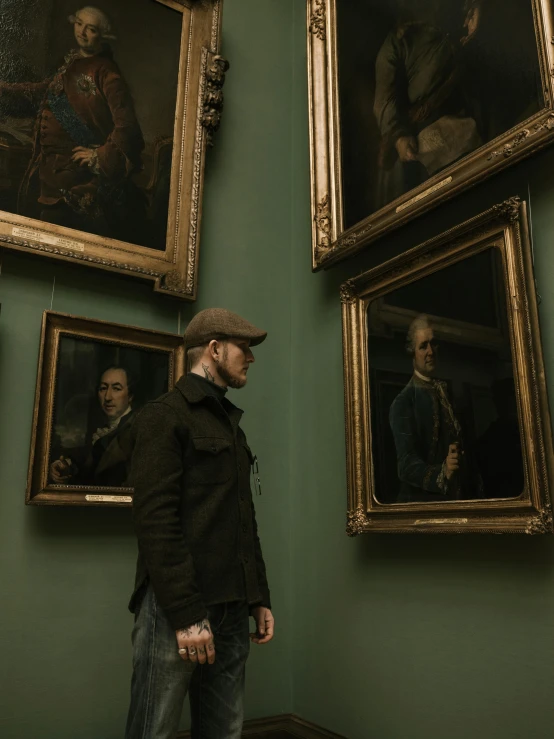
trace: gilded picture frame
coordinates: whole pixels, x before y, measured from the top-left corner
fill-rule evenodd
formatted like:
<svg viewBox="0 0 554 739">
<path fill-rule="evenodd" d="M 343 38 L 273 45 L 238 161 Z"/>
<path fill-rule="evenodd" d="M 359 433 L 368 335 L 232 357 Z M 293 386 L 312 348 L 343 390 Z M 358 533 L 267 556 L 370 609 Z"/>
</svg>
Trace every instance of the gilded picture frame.
<svg viewBox="0 0 554 739">
<path fill-rule="evenodd" d="M 553 528 L 550 493 L 553 477 L 553 448 L 526 205 L 515 197 L 451 230 L 341 285 L 348 493 L 347 532 L 351 536 L 362 533 L 551 533 Z"/>
<path fill-rule="evenodd" d="M 185 371 L 185 354 L 182 336 L 169 333 L 85 318 L 46 310 L 43 315 L 26 495 L 26 505 L 58 505 L 129 506 L 132 502 L 132 489 L 125 484 L 132 445 L 131 430 L 134 417 L 144 404 L 170 390 Z"/>
<path fill-rule="evenodd" d="M 390 4 L 374 0 L 307 0 L 307 44 L 311 173 L 312 269 L 327 268 L 455 195 L 550 143 L 554 135 L 554 59 L 552 10 L 550 0 L 508 0 L 504 3 L 475 0 L 391 0 Z M 450 49 L 450 56 L 443 54 L 445 45 Z"/>
<path fill-rule="evenodd" d="M 37 7 L 6 11 L 4 30 L 5 42 L 0 70 L 0 247 L 102 269 L 151 282 L 156 292 L 193 302 L 196 297 L 205 154 L 220 123 L 223 100 L 222 88 L 228 63 L 219 56 L 222 0 L 136 0 L 130 18 L 128 3 L 118 0 L 91 9 L 69 0 L 45 0 Z M 77 22 L 96 25 L 103 37 L 94 55 L 83 52 L 84 42 L 73 29 Z"/>
</svg>

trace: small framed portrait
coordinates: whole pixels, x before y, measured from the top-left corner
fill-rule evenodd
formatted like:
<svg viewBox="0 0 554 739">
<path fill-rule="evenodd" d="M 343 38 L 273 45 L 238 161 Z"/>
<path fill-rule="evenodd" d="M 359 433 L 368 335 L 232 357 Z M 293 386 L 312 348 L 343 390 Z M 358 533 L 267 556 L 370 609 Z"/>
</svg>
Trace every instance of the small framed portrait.
<svg viewBox="0 0 554 739">
<path fill-rule="evenodd" d="M 525 203 L 513 198 L 452 230 L 342 285 L 348 481 L 348 532 L 510 532 L 543 533 L 552 532 L 551 502 L 553 449 Z"/>
<path fill-rule="evenodd" d="M 26 500 L 27 504 L 72 505 L 130 505 L 133 491 L 126 484 L 132 444 L 133 421 L 143 405 L 170 390 L 184 372 L 183 336 L 115 324 L 46 311 L 43 319 Z"/>
<path fill-rule="evenodd" d="M 551 142 L 554 135 L 553 27 L 550 0 L 389 0 L 307 0 L 313 219 L 313 269 L 329 266 L 454 195 Z"/>
<path fill-rule="evenodd" d="M 0 244 L 14 249 L 117 272 L 151 281 L 155 290 L 189 300 L 195 299 L 205 149 L 220 121 L 223 82 L 228 64 L 218 55 L 222 0 L 113 0 L 93 6 L 67 0 L 40 0 L 32 3 L 9 3 L 3 11 L 2 56 L 0 60 Z"/>
</svg>

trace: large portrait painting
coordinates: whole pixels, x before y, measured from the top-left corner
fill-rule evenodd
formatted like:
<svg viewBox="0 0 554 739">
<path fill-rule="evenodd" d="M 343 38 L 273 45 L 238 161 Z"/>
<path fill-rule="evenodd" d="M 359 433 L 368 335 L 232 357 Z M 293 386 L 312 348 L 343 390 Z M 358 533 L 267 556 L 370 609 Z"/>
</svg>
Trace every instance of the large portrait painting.
<svg viewBox="0 0 554 739">
<path fill-rule="evenodd" d="M 549 489 L 552 482 L 552 445 L 533 278 L 524 206 L 515 199 L 343 285 L 343 303 L 349 486 L 349 531 L 501 531 L 550 532 L 552 525 Z"/>
<path fill-rule="evenodd" d="M 44 313 L 27 494 L 27 502 L 35 504 L 128 505 L 132 499 L 132 491 L 126 484 L 132 444 L 131 433 L 134 420 L 143 405 L 170 390 L 184 372 L 184 352 L 182 336 L 91 320 L 48 311 Z"/>
<path fill-rule="evenodd" d="M 314 267 L 328 266 L 454 194 L 548 143 L 553 135 L 551 21 L 548 0 L 366 0 L 308 0 L 308 41 L 311 103 L 312 193 Z"/>
<path fill-rule="evenodd" d="M 221 0 L 135 0 L 131 5 L 123 0 L 90 6 L 67 0 L 37 0 L 25 3 L 11 3 L 3 10 L 0 61 L 0 244 L 117 271 L 153 280 L 156 289 L 194 300 L 203 162 L 206 140 L 217 125 L 226 63 L 217 56 Z"/>
</svg>

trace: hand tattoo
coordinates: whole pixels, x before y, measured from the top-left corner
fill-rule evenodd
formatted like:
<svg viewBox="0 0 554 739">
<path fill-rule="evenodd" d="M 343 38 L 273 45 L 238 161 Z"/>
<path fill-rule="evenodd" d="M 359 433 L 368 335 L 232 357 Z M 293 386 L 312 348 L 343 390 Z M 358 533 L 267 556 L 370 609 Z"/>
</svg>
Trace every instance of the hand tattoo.
<svg viewBox="0 0 554 739">
<path fill-rule="evenodd" d="M 210 373 L 208 365 L 206 365 L 202 362 L 202 367 L 204 371 L 205 377 L 208 381 L 215 382 L 215 380 L 214 376 Z"/>
<path fill-rule="evenodd" d="M 180 630 L 179 634 L 181 638 L 191 638 L 193 635 L 193 629 L 197 629 L 199 635 L 204 631 L 206 631 L 211 635 L 211 628 L 208 619 L 204 619 L 189 627 Z"/>
<path fill-rule="evenodd" d="M 196 622 L 198 623 L 196 625 L 199 630 L 199 634 L 206 630 L 210 635 L 212 633 L 211 630 L 210 624 L 208 620 L 209 619 L 204 619 L 200 622 Z"/>
</svg>

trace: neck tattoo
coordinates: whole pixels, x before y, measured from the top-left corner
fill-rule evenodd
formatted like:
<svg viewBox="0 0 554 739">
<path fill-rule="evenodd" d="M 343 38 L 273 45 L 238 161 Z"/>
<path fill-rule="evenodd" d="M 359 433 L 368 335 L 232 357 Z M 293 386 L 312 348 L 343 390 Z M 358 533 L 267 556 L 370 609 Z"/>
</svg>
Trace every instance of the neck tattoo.
<svg viewBox="0 0 554 739">
<path fill-rule="evenodd" d="M 206 379 L 212 382 L 216 382 L 214 377 L 209 370 L 209 366 L 202 363 L 202 367 Z"/>
</svg>

